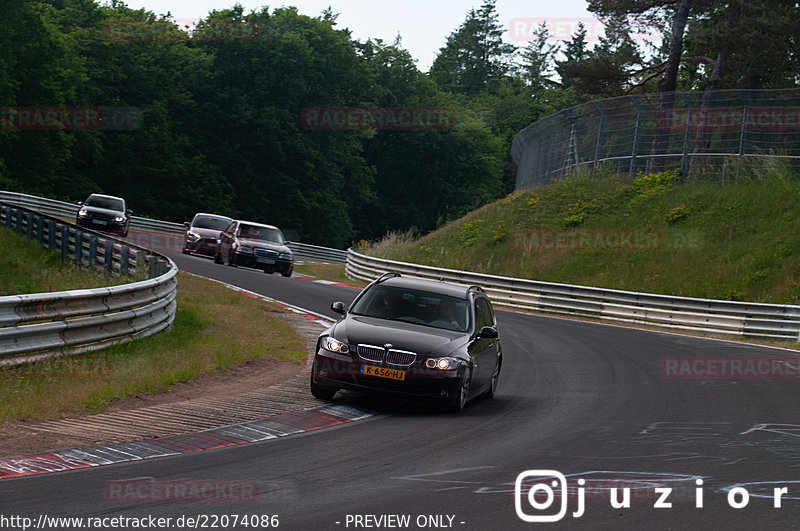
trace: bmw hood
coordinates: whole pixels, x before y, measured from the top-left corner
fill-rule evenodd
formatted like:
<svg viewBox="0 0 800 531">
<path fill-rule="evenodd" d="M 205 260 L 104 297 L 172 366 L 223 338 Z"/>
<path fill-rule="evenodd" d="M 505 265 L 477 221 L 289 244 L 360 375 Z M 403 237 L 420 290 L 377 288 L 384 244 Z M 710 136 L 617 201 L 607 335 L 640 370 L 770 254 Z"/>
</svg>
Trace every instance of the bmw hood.
<svg viewBox="0 0 800 531">
<path fill-rule="evenodd" d="M 466 333 L 452 331 L 398 321 L 394 321 L 371 317 L 350 315 L 333 326 L 330 334 L 335 338 L 353 345 L 364 344 L 382 347 L 388 343 L 395 349 L 411 351 L 423 355 L 431 355 L 442 356 L 450 354 L 468 341 L 468 337 Z"/>
</svg>

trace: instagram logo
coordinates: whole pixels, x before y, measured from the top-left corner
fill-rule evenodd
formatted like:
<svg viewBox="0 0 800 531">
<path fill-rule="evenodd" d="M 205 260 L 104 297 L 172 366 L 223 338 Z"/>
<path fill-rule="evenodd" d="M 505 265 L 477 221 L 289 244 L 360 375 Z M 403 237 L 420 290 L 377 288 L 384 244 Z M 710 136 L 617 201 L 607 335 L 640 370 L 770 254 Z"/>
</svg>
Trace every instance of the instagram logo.
<svg viewBox="0 0 800 531">
<path fill-rule="evenodd" d="M 558 522 L 566 515 L 568 499 L 567 484 L 565 476 L 558 471 L 550 470 L 526 470 L 518 475 L 515 482 L 514 498 L 517 517 L 526 522 Z M 551 514 L 528 514 L 523 507 L 524 501 L 537 512 L 547 511 L 555 504 L 556 497 L 560 498 L 560 506 L 558 512 Z M 583 510 L 580 506 L 578 512 L 582 514 Z"/>
</svg>

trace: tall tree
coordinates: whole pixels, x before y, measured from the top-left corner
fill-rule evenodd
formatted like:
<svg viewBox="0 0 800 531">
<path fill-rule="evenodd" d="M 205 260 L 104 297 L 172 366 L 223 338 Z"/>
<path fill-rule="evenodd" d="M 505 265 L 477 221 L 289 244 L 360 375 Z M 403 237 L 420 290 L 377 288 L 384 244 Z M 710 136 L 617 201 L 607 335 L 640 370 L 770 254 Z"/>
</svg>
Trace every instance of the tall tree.
<svg viewBox="0 0 800 531">
<path fill-rule="evenodd" d="M 430 70 L 430 74 L 439 87 L 450 92 L 474 95 L 484 91 L 496 89 L 510 69 L 510 58 L 516 47 L 502 42 L 503 29 L 499 23 L 495 4 L 497 0 L 486 0 L 478 11 L 470 10 L 464 22 L 459 28 L 448 37 L 445 46 L 441 49 Z"/>
</svg>

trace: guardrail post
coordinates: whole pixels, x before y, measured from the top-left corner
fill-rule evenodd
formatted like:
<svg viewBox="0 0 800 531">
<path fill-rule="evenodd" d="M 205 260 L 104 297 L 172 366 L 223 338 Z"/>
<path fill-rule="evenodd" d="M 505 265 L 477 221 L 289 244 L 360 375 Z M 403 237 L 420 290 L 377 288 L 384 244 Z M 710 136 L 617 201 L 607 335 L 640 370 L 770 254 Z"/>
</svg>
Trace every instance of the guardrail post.
<svg viewBox="0 0 800 531">
<path fill-rule="evenodd" d="M 23 233 L 23 217 L 22 212 L 20 208 L 15 208 L 16 214 L 16 231 L 19 233 Z"/>
<path fill-rule="evenodd" d="M 121 253 L 120 272 L 124 275 L 128 273 L 129 266 L 130 250 L 129 246 L 123 245 L 121 249 Z"/>
<path fill-rule="evenodd" d="M 27 212 L 26 219 L 26 225 L 27 237 L 33 239 L 34 235 L 35 227 L 35 216 L 33 212 Z"/>
<path fill-rule="evenodd" d="M 40 215 L 36 215 L 36 221 L 37 241 L 42 244 L 46 243 L 44 236 L 44 218 Z"/>
<path fill-rule="evenodd" d="M 63 224 L 59 224 L 61 237 L 61 258 L 64 262 L 68 261 L 69 257 L 69 225 Z"/>
<path fill-rule="evenodd" d="M 75 265 L 79 267 L 82 265 L 83 249 L 83 230 L 76 230 L 75 235 L 75 242 L 74 246 L 75 252 L 74 261 Z"/>
<path fill-rule="evenodd" d="M 55 220 L 49 218 L 48 223 L 48 247 L 52 252 L 56 247 L 56 225 Z"/>
<path fill-rule="evenodd" d="M 9 228 L 13 226 L 12 217 L 12 209 L 10 205 L 6 205 L 4 208 L 5 212 L 5 225 Z"/>
<path fill-rule="evenodd" d="M 103 241 L 104 245 L 104 264 L 105 270 L 107 275 L 111 276 L 113 273 L 113 242 L 105 237 Z"/>
<path fill-rule="evenodd" d="M 93 234 L 89 236 L 89 265 L 94 266 L 97 262 L 97 235 Z"/>
</svg>

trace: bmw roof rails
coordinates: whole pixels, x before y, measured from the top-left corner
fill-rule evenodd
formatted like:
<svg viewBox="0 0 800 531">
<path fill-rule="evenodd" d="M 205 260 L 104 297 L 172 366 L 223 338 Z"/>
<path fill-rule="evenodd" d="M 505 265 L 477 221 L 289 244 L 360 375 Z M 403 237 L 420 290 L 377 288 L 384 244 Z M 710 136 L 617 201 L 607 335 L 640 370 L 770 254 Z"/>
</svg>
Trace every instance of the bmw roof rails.
<svg viewBox="0 0 800 531">
<path fill-rule="evenodd" d="M 373 282 L 377 284 L 390 278 L 399 277 L 401 276 L 401 274 L 397 272 L 392 271 L 382 274 L 378 279 Z"/>
</svg>

